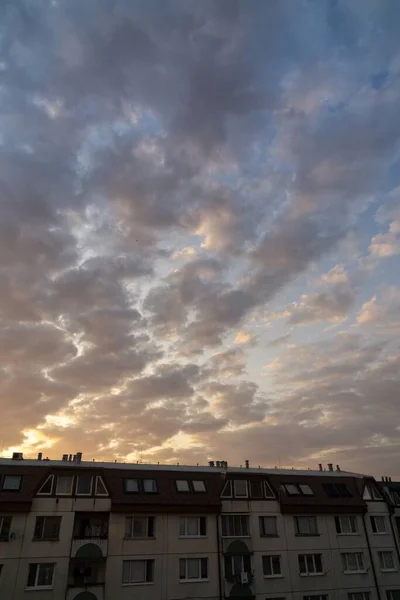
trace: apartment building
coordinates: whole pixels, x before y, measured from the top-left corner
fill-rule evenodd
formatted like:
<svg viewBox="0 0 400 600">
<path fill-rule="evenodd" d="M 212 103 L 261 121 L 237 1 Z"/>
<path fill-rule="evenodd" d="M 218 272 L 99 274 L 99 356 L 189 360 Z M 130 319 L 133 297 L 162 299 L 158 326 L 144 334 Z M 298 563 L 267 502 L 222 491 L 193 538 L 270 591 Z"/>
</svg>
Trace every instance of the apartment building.
<svg viewBox="0 0 400 600">
<path fill-rule="evenodd" d="M 334 470 L 301 471 L 273 469 L 232 468 L 222 461 L 205 466 L 173 466 L 87 462 L 79 455 L 64 455 L 63 460 L 27 460 L 16 454 L 13 459 L 0 459 L 0 600 L 21 600 L 26 598 L 56 600 L 165 600 L 243 598 L 276 600 L 400 600 L 399 552 L 393 526 L 393 506 L 387 492 L 373 478 Z"/>
</svg>

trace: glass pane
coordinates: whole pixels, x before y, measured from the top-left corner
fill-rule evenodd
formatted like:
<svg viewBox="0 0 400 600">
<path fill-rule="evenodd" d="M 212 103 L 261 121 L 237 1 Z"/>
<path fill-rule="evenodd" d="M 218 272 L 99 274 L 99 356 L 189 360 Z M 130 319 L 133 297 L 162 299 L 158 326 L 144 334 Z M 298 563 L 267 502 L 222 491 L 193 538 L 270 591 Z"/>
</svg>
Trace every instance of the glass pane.
<svg viewBox="0 0 400 600">
<path fill-rule="evenodd" d="M 180 559 L 179 562 L 179 578 L 181 579 L 185 579 L 186 577 L 186 563 L 185 559 Z"/>
<path fill-rule="evenodd" d="M 21 478 L 21 476 L 10 476 L 6 475 L 4 479 L 3 484 L 3 489 L 6 490 L 19 490 L 20 486 Z"/>
<path fill-rule="evenodd" d="M 246 516 L 241 516 L 240 521 L 241 519 L 241 535 L 244 536 L 248 536 L 249 532 L 248 531 L 248 517 Z"/>
<path fill-rule="evenodd" d="M 54 565 L 52 564 L 40 564 L 39 566 L 39 570 L 37 584 L 39 586 L 50 586 L 52 585 Z"/>
<path fill-rule="evenodd" d="M 200 577 L 200 563 L 199 559 L 187 559 L 186 562 L 187 574 L 187 578 L 190 579 L 199 579 Z"/>
<path fill-rule="evenodd" d="M 195 536 L 199 535 L 199 522 L 198 518 L 187 518 L 187 535 L 190 536 Z"/>
<path fill-rule="evenodd" d="M 261 498 L 262 496 L 262 482 L 259 480 L 253 480 L 255 481 L 250 481 L 250 494 L 252 498 Z"/>
<path fill-rule="evenodd" d="M 280 557 L 278 556 L 273 556 L 272 559 L 272 569 L 274 574 L 280 574 Z"/>
<path fill-rule="evenodd" d="M 72 485 L 73 477 L 71 476 L 58 476 L 57 479 L 56 494 L 61 494 L 70 495 L 72 491 Z"/>
<path fill-rule="evenodd" d="M 127 537 L 131 537 L 132 535 L 132 524 L 133 518 L 131 517 L 126 517 L 125 522 L 125 536 Z"/>
<path fill-rule="evenodd" d="M 139 492 L 138 481 L 137 479 L 126 479 L 124 480 L 125 484 L 125 491 L 128 492 Z"/>
<path fill-rule="evenodd" d="M 205 484 L 204 481 L 200 480 L 196 481 L 193 481 L 193 487 L 195 492 L 205 492 L 206 490 Z"/>
<path fill-rule="evenodd" d="M 268 576 L 272 574 L 271 571 L 271 561 L 269 556 L 264 556 L 262 557 L 263 563 L 263 569 L 264 575 L 266 575 Z"/>
<path fill-rule="evenodd" d="M 235 480 L 234 483 L 234 488 L 235 496 L 238 497 L 247 497 L 247 481 L 245 480 Z"/>
<path fill-rule="evenodd" d="M 320 554 L 315 554 L 317 555 L 314 555 L 315 566 L 316 568 L 316 572 L 321 572 L 323 571 L 322 566 L 322 558 Z"/>
<path fill-rule="evenodd" d="M 289 493 L 291 495 L 300 495 L 300 492 L 297 486 L 291 484 L 287 484 L 284 486 L 288 494 Z"/>
<path fill-rule="evenodd" d="M 27 583 L 27 587 L 35 587 L 36 573 L 38 565 L 36 564 L 30 564 L 29 567 L 28 578 Z"/>
<path fill-rule="evenodd" d="M 231 497 L 232 495 L 232 481 L 230 480 L 228 480 L 225 485 L 222 492 L 221 497 Z"/>
<path fill-rule="evenodd" d="M 125 583 L 130 583 L 130 567 L 131 561 L 123 561 L 123 567 L 122 582 Z"/>
<path fill-rule="evenodd" d="M 306 555 L 307 572 L 311 573 L 315 572 L 314 564 L 313 555 Z"/>
<path fill-rule="evenodd" d="M 146 533 L 147 519 L 146 517 L 134 517 L 133 520 L 133 537 L 146 537 Z"/>
<path fill-rule="evenodd" d="M 274 494 L 272 490 L 272 489 L 267 481 L 264 482 L 265 496 L 267 498 L 274 498 Z"/>
<path fill-rule="evenodd" d="M 136 560 L 131 562 L 131 567 L 130 572 L 131 582 L 142 582 L 146 581 L 146 560 Z"/>
<path fill-rule="evenodd" d="M 306 566 L 305 555 L 299 555 L 299 567 L 300 573 L 306 573 Z"/>
<path fill-rule="evenodd" d="M 232 558 L 233 570 L 234 574 L 237 574 L 241 572 L 243 564 L 242 563 L 242 556 L 240 555 L 234 555 Z"/>
<path fill-rule="evenodd" d="M 77 490 L 77 494 L 89 495 L 91 494 L 92 486 L 92 476 L 85 476 L 79 475 L 78 478 Z"/>
<path fill-rule="evenodd" d="M 277 522 L 276 517 L 264 517 L 263 526 L 264 524 L 264 534 L 267 535 L 276 535 L 277 533 Z"/>
<path fill-rule="evenodd" d="M 313 492 L 309 485 L 304 484 L 300 484 L 299 487 L 301 491 L 304 495 L 313 495 Z"/>
<path fill-rule="evenodd" d="M 101 477 L 97 475 L 96 480 L 96 495 L 108 495 L 107 491 Z"/>
<path fill-rule="evenodd" d="M 201 573 L 201 577 L 202 579 L 206 579 L 208 576 L 208 559 L 206 558 L 202 558 L 200 559 Z"/>
<path fill-rule="evenodd" d="M 157 492 L 157 490 L 156 481 L 152 479 L 145 479 L 143 482 L 145 492 L 153 492 L 153 493 Z"/>
<path fill-rule="evenodd" d="M 183 517 L 181 517 L 179 521 L 179 535 L 181 536 L 185 536 L 186 534 L 186 519 Z"/>
<path fill-rule="evenodd" d="M 42 486 L 38 492 L 38 494 L 51 494 L 52 491 L 53 475 L 49 476 Z"/>
<path fill-rule="evenodd" d="M 187 480 L 177 480 L 176 482 L 177 490 L 181 492 L 189 491 L 189 484 Z"/>
</svg>

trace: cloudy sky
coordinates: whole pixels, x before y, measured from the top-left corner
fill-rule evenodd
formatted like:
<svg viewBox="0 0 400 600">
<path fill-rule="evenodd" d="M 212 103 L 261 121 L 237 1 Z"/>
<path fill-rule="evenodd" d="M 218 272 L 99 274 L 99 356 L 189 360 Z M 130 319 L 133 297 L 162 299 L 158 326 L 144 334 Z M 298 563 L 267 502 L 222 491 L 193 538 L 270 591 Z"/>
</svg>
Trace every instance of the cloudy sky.
<svg viewBox="0 0 400 600">
<path fill-rule="evenodd" d="M 332 461 L 349 470 L 400 477 L 398 458 L 400 447 L 400 42 L 400 2 L 390 0 L 5 0 L 0 3 L 0 409 L 0 452 L 23 450 L 28 456 L 40 451 L 54 458 L 81 450 L 86 458 L 202 463 L 209 459 L 266 466 L 314 466 Z"/>
</svg>

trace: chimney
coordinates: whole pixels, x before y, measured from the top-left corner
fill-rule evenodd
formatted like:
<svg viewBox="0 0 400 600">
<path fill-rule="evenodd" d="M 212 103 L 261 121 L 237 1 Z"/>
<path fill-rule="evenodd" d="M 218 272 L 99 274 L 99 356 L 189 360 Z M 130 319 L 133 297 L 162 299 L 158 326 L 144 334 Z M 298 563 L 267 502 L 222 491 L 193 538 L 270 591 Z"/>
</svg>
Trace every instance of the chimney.
<svg viewBox="0 0 400 600">
<path fill-rule="evenodd" d="M 333 465 L 332 463 L 328 463 L 328 469 L 331 473 L 333 470 Z"/>
<path fill-rule="evenodd" d="M 386 480 L 385 476 L 382 476 L 381 478 L 382 482 L 385 482 Z"/>
<path fill-rule="evenodd" d="M 341 470 L 339 465 L 336 465 L 336 471 L 338 472 L 342 471 Z"/>
<path fill-rule="evenodd" d="M 62 461 L 67 462 L 68 460 L 68 454 L 63 454 L 62 457 Z"/>
<path fill-rule="evenodd" d="M 23 460 L 23 453 L 19 452 L 13 452 L 12 456 L 12 460 Z"/>
<path fill-rule="evenodd" d="M 69 454 L 68 462 L 72 462 L 72 454 Z"/>
<path fill-rule="evenodd" d="M 43 456 L 42 452 L 39 452 L 37 456 L 37 460 L 40 461 L 42 460 L 42 456 Z"/>
<path fill-rule="evenodd" d="M 221 462 L 220 461 L 216 461 L 216 467 L 220 468 L 221 466 Z"/>
<path fill-rule="evenodd" d="M 249 469 L 249 461 L 247 458 L 245 461 L 245 468 L 248 469 Z"/>
<path fill-rule="evenodd" d="M 209 467 L 214 467 L 215 465 L 214 461 L 209 461 Z"/>
<path fill-rule="evenodd" d="M 81 462 L 82 458 L 82 452 L 78 452 L 76 455 L 76 462 L 79 463 Z"/>
<path fill-rule="evenodd" d="M 322 463 L 319 463 L 318 467 L 319 465 L 319 471 L 323 471 L 323 468 Z"/>
<path fill-rule="evenodd" d="M 390 482 L 392 482 L 392 479 L 389 475 L 388 480 Z"/>
</svg>

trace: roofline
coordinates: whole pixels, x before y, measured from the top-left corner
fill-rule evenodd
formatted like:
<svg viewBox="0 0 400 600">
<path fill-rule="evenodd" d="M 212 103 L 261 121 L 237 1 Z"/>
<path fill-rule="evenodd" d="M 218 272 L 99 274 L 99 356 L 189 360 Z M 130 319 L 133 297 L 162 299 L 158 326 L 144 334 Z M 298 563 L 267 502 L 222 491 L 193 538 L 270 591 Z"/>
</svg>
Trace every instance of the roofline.
<svg viewBox="0 0 400 600">
<path fill-rule="evenodd" d="M 0 466 L 25 466 L 23 467 L 35 466 L 65 468 L 86 468 L 155 471 L 189 472 L 216 473 L 226 474 L 245 473 L 267 475 L 308 476 L 349 477 L 356 478 L 372 477 L 372 476 L 344 471 L 330 471 L 295 469 L 240 467 L 237 466 L 229 467 L 198 465 L 177 465 L 142 463 L 108 462 L 92 461 L 84 461 L 78 462 L 74 461 L 52 460 L 24 459 L 0 458 Z"/>
</svg>

